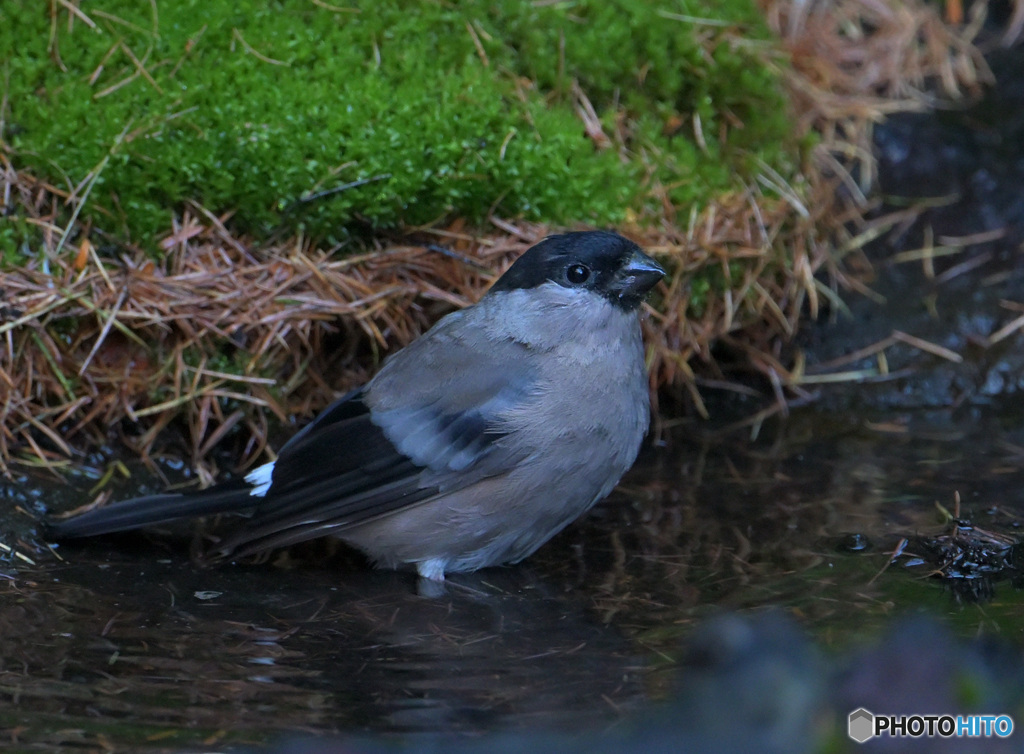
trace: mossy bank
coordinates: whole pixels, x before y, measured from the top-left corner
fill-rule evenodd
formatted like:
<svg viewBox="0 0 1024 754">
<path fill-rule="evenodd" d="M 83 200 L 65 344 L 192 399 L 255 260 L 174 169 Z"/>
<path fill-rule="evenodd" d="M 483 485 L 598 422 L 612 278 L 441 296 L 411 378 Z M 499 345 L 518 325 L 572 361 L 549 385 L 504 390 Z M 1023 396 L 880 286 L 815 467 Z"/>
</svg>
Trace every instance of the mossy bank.
<svg viewBox="0 0 1024 754">
<path fill-rule="evenodd" d="M 558 223 L 615 224 L 631 213 L 661 215 L 665 202 L 685 209 L 739 189 L 767 166 L 787 179 L 794 174 L 799 156 L 778 75 L 763 64 L 771 43 L 763 19 L 750 0 L 708 0 L 695 10 L 686 2 L 364 2 L 329 4 L 302 0 L 222 2 L 97 0 L 74 5 L 7 0 L 0 6 L 0 44 L 7 109 L 2 143 L 13 164 L 73 194 L 80 216 L 113 240 L 150 248 L 187 201 L 220 215 L 231 214 L 231 227 L 259 236 L 289 228 L 337 241 L 356 229 L 434 223 L 457 216 L 476 222 L 490 215 Z M 14 218 L 2 235 L 8 265 L 32 249 L 32 229 Z"/>
</svg>

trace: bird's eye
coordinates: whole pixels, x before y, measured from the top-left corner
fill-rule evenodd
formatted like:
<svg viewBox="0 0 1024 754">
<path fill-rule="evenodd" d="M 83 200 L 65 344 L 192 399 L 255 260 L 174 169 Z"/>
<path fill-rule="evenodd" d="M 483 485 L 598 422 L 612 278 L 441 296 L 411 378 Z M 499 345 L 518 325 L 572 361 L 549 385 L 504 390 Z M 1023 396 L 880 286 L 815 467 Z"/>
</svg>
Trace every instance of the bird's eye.
<svg viewBox="0 0 1024 754">
<path fill-rule="evenodd" d="M 569 282 L 575 285 L 581 284 L 585 282 L 589 279 L 591 272 L 589 268 L 584 265 L 576 264 L 569 267 L 566 272 L 566 277 Z"/>
</svg>

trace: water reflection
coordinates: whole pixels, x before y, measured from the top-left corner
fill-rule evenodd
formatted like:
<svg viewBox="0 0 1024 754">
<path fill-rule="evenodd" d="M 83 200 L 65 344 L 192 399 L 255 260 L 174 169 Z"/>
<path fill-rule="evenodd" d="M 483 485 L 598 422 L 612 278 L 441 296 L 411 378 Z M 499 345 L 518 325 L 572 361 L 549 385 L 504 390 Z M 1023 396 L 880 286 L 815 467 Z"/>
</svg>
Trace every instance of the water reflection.
<svg viewBox="0 0 1024 754">
<path fill-rule="evenodd" d="M 421 597 L 410 575 L 360 570 L 349 573 L 271 565 L 201 570 L 179 557 L 148 561 L 92 548 L 75 554 L 77 563 L 48 569 L 3 594 L 2 629 L 5 664 L 1 685 L 18 688 L 16 706 L 29 705 L 37 720 L 53 714 L 67 734 L 68 727 L 117 720 L 142 739 L 186 728 L 215 736 L 220 728 L 254 735 L 273 730 L 482 730 L 497 727 L 572 724 L 601 728 L 643 698 L 637 653 L 616 628 L 597 622 L 580 597 L 546 586 L 527 567 L 454 578 L 442 596 Z"/>
</svg>

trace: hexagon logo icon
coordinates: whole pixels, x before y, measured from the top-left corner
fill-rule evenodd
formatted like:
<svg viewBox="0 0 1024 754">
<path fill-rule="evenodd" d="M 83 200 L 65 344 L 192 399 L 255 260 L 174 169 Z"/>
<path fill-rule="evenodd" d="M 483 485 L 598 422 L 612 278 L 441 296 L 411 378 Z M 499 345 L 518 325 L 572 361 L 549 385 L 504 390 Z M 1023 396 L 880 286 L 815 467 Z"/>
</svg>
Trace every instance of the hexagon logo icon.
<svg viewBox="0 0 1024 754">
<path fill-rule="evenodd" d="M 874 714 L 863 708 L 858 708 L 849 714 L 848 721 L 848 734 L 851 739 L 859 743 L 863 743 L 874 737 Z"/>
</svg>

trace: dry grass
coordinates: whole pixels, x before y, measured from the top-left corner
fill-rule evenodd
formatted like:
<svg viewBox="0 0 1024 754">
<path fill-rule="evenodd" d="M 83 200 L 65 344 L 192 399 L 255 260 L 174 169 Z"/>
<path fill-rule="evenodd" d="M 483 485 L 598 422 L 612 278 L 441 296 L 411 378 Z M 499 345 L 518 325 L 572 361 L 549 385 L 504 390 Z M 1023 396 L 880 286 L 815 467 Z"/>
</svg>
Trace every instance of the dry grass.
<svg viewBox="0 0 1024 754">
<path fill-rule="evenodd" d="M 89 242 L 89 229 L 59 225 L 83 200 L 17 171 L 5 158 L 0 184 L 4 205 L 44 229 L 45 245 L 27 268 L 5 271 L 0 304 L 0 462 L 57 463 L 77 450 L 121 440 L 145 456 L 172 421 L 182 426 L 192 461 L 210 474 L 209 452 L 234 429 L 247 438 L 242 465 L 253 463 L 266 449 L 269 416 L 308 415 L 325 404 L 337 390 L 365 379 L 382 352 L 411 341 L 444 311 L 473 302 L 512 258 L 552 229 L 493 218 L 491 229 L 427 228 L 349 256 L 352 250 L 315 247 L 302 237 L 258 247 L 248 238 L 231 236 L 222 220 L 191 206 L 160 243 L 168 254 L 160 265 L 130 248 L 100 254 Z M 923 4 L 848 0 L 809 5 L 777 0 L 766 5 L 766 13 L 791 53 L 793 68 L 788 72 L 798 129 L 815 128 L 823 136 L 799 186 L 789 186 L 768 171 L 742 194 L 720 198 L 699 215 L 669 205 L 653 223 L 620 228 L 668 265 L 673 272 L 646 324 L 653 389 L 667 384 L 684 385 L 702 410 L 691 364 L 696 359 L 710 365 L 709 345 L 723 338 L 750 355 L 751 363 L 770 378 L 784 407 L 783 386 L 799 382 L 776 356 L 778 338 L 792 335 L 802 314 L 838 300 L 837 289 L 847 280 L 835 260 L 858 245 L 858 237 L 842 235 L 859 214 L 870 178 L 869 125 L 891 111 L 930 106 L 937 96 L 954 97 L 975 91 L 989 74 L 971 41 L 973 27 L 954 29 Z M 727 286 L 694 300 L 689 281 L 714 269 Z M 426 245 L 431 240 L 451 253 Z"/>
<path fill-rule="evenodd" d="M 770 25 L 788 49 L 792 66 L 788 78 L 801 130 L 814 129 L 823 136 L 816 158 L 823 168 L 842 178 L 851 194 L 861 198 L 874 179 L 873 161 L 869 151 L 871 126 L 891 113 L 924 110 L 980 94 L 981 87 L 993 78 L 974 41 L 981 28 L 987 4 L 975 3 L 972 17 L 965 23 L 953 23 L 941 15 L 936 5 L 916 0 L 834 0 L 817 4 L 793 0 L 761 0 Z"/>
</svg>

